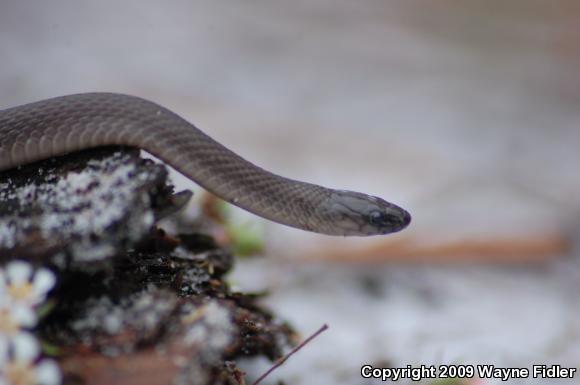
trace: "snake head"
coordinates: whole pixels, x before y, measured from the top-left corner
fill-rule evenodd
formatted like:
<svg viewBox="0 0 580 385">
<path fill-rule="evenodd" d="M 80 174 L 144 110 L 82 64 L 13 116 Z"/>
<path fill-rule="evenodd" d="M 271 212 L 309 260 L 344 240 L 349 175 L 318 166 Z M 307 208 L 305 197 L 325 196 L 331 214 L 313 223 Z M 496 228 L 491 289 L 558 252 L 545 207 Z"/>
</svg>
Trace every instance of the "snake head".
<svg viewBox="0 0 580 385">
<path fill-rule="evenodd" d="M 365 236 L 387 234 L 397 232 L 407 227 L 411 220 L 411 215 L 405 210 L 396 205 L 377 197 L 351 191 L 334 190 L 331 194 L 328 204 L 329 210 L 325 213 L 332 218 L 332 228 L 327 232 L 335 235 L 354 236 Z"/>
</svg>

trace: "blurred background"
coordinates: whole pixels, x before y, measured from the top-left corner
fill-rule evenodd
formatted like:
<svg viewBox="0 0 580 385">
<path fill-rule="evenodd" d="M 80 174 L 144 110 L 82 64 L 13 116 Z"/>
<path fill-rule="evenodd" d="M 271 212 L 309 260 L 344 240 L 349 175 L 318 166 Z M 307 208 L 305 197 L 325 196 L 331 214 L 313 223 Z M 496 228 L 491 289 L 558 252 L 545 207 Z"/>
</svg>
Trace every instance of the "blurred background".
<svg viewBox="0 0 580 385">
<path fill-rule="evenodd" d="M 579 235 L 580 189 L 580 2 L 573 0 L 456 1 L 379 0 L 242 1 L 211 0 L 67 1 L 0 0 L 0 108 L 65 94 L 90 91 L 112 91 L 137 95 L 160 103 L 203 128 L 205 132 L 253 162 L 288 177 L 381 196 L 410 210 L 414 219 L 410 227 L 400 234 L 381 238 L 345 239 L 309 234 L 246 216 L 264 227 L 264 258 L 241 261 L 231 280 L 242 290 L 270 290 L 269 306 L 307 335 L 326 322 L 332 327 L 267 380 L 284 379 L 287 384 L 361 384 L 360 367 L 368 362 L 378 365 L 492 363 L 504 366 L 543 364 L 580 367 L 580 268 L 576 244 Z M 252 377 L 264 370 L 269 363 L 250 361 L 245 366 Z M 176 173 L 174 179 L 181 189 L 196 187 Z M 564 383 L 580 383 L 580 377 Z"/>
</svg>

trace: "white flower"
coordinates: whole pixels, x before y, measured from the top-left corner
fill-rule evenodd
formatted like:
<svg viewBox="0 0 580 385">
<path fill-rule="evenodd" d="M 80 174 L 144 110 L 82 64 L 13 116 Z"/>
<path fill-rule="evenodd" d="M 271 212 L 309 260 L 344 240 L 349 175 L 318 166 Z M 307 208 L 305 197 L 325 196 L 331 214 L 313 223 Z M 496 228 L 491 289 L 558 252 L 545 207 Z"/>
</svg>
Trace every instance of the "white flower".
<svg viewBox="0 0 580 385">
<path fill-rule="evenodd" d="M 37 360 L 40 353 L 40 348 L 36 339 L 33 335 L 24 332 L 17 335 L 10 343 L 6 344 L 0 343 L 0 385 L 57 385 L 61 383 L 61 374 L 57 365 L 53 360 L 47 359 Z"/>
<path fill-rule="evenodd" d="M 0 305 L 0 346 L 3 344 L 7 344 L 11 339 L 20 333 L 22 328 L 30 328 L 35 326 L 37 321 L 36 313 L 29 307 L 17 304 L 11 304 L 10 306 Z"/>
<path fill-rule="evenodd" d="M 46 295 L 53 287 L 56 280 L 54 274 L 49 270 L 45 268 L 39 268 L 34 272 L 31 264 L 23 261 L 14 261 L 7 264 L 5 268 L 0 270 L 0 301 L 0 305 L 7 303 L 26 305 L 32 307 L 38 305 L 46 300 Z"/>
<path fill-rule="evenodd" d="M 60 371 L 56 363 L 49 359 L 39 359 L 40 349 L 36 337 L 25 329 L 36 326 L 37 318 L 34 307 L 45 301 L 47 293 L 52 289 L 56 280 L 54 275 L 49 269 L 41 268 L 34 271 L 29 263 L 22 261 L 15 261 L 7 264 L 4 269 L 0 269 L 0 385 L 58 385 L 61 381 Z"/>
</svg>

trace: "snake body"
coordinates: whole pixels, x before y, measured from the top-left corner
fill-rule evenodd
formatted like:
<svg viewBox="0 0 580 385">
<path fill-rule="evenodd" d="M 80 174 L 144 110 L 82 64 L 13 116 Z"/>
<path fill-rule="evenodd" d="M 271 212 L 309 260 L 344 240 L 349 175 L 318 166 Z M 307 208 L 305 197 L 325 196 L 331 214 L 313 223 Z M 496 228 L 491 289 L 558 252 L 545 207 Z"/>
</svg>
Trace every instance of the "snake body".
<svg viewBox="0 0 580 385">
<path fill-rule="evenodd" d="M 121 145 L 138 147 L 161 159 L 206 189 L 223 199 L 257 215 L 282 224 L 310 231 L 332 235 L 365 235 L 384 234 L 399 231 L 408 225 L 411 216 L 404 210 L 379 198 L 356 192 L 336 190 L 279 176 L 256 166 L 231 151 L 176 114 L 157 104 L 138 97 L 109 93 L 86 93 L 58 97 L 6 109 L 0 111 L 0 182 L 3 170 L 45 159 L 85 149 L 110 145 Z"/>
</svg>

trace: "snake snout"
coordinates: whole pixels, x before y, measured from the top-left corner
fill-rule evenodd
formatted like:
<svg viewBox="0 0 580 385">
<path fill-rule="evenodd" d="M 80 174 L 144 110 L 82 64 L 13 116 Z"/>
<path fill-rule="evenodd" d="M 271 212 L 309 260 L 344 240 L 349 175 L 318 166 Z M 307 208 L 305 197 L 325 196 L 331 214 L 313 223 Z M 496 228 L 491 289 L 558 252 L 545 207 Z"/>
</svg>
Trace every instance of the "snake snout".
<svg viewBox="0 0 580 385">
<path fill-rule="evenodd" d="M 402 227 L 404 228 L 408 226 L 411 222 L 412 221 L 412 217 L 409 212 L 408 212 L 405 210 L 403 210 L 404 212 L 402 224 L 403 225 Z"/>
<path fill-rule="evenodd" d="M 394 227 L 396 229 L 392 232 L 394 232 L 402 230 L 408 226 L 411 222 L 412 218 L 409 212 L 397 206 L 398 212 L 397 216 L 396 214 L 397 219 L 396 223 Z"/>
<path fill-rule="evenodd" d="M 382 203 L 386 204 L 381 211 L 375 211 L 371 212 L 370 219 L 371 224 L 375 226 L 378 233 L 385 234 L 401 231 L 409 225 L 411 221 L 411 215 L 405 210 L 393 204 L 383 201 Z"/>
</svg>

